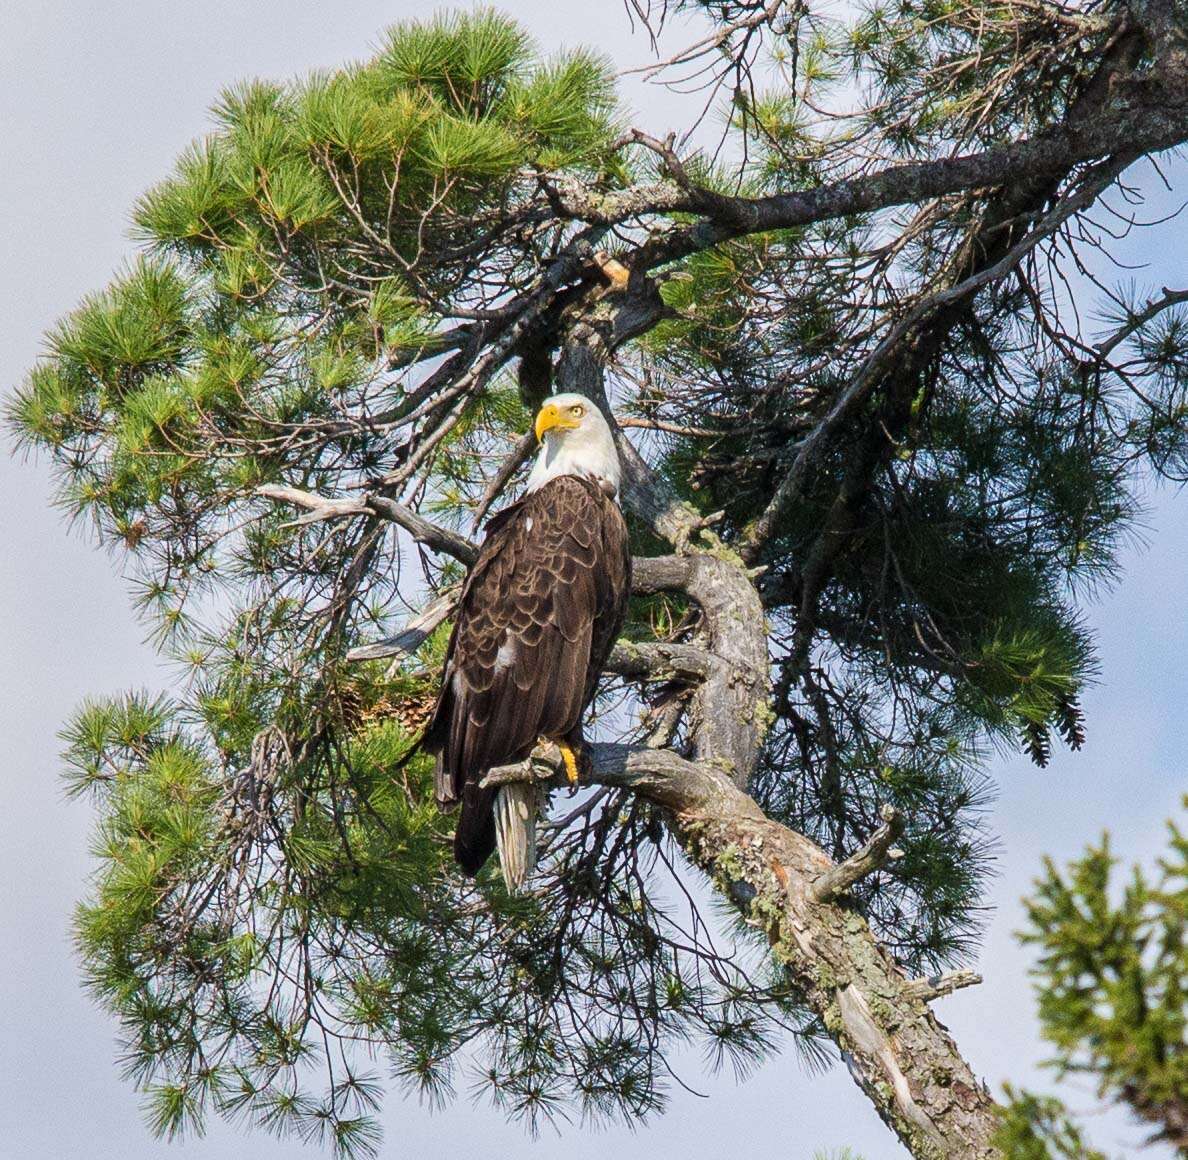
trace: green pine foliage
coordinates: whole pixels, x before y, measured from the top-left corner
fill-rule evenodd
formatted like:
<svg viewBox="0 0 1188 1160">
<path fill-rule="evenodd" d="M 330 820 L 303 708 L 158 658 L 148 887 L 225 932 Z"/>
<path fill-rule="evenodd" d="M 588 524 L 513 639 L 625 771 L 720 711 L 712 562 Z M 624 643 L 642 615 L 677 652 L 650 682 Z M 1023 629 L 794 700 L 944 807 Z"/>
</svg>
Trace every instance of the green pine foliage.
<svg viewBox="0 0 1188 1160">
<path fill-rule="evenodd" d="M 371 62 L 287 87 L 255 82 L 225 93 L 215 108 L 216 131 L 182 155 L 175 175 L 144 196 L 134 217 L 148 252 L 62 322 L 7 412 L 16 435 L 60 464 L 62 506 L 128 555 L 143 614 L 185 678 L 175 702 L 140 695 L 86 703 L 63 732 L 70 792 L 91 794 L 97 809 L 96 876 L 75 924 L 88 984 L 124 1027 L 126 1071 L 146 1091 L 148 1124 L 164 1136 L 201 1132 L 209 1113 L 329 1145 L 338 1155 L 374 1155 L 380 1143 L 374 1117 L 387 1075 L 434 1106 L 463 1091 L 491 1101 L 532 1128 L 553 1117 L 635 1121 L 664 1105 L 668 1084 L 663 1057 L 700 1038 L 712 1063 L 744 1069 L 789 1030 L 816 1052 L 818 1037 L 779 979 L 747 960 L 704 968 L 701 938 L 671 891 L 655 889 L 654 819 L 622 798 L 612 799 L 594 827 L 556 843 L 551 868 L 574 884 L 560 910 L 548 896 L 510 899 L 494 876 L 467 887 L 452 870 L 451 819 L 433 805 L 428 762 L 401 763 L 433 700 L 444 629 L 400 672 L 343 663 L 347 648 L 385 632 L 399 616 L 408 549 L 371 526 L 299 524 L 253 490 L 276 481 L 333 494 L 348 477 L 377 478 L 396 468 L 384 436 L 422 401 L 399 368 L 438 354 L 442 304 L 494 259 L 513 282 L 535 267 L 554 240 L 546 233 L 503 239 L 497 220 L 544 172 L 560 168 L 595 179 L 622 166 L 609 151 L 617 116 L 608 64 L 585 51 L 541 62 L 524 31 L 502 17 L 482 11 L 395 27 Z M 489 462 L 529 421 L 515 389 L 496 381 L 468 407 L 434 459 L 424 509 L 454 524 L 482 490 Z M 369 416 L 370 437 L 341 421 L 344 414 Z M 457 568 L 432 566 L 434 583 L 450 583 Z"/>
<path fill-rule="evenodd" d="M 1154 1138 L 1168 1140 L 1188 1154 L 1188 940 L 1188 841 L 1176 823 L 1170 822 L 1168 847 L 1152 877 L 1137 866 L 1119 882 L 1107 837 L 1062 871 L 1049 860 L 1033 896 L 1026 901 L 1028 925 L 1019 938 L 1039 954 L 1033 973 L 1043 1034 L 1056 1051 L 1050 1063 L 1058 1076 L 1087 1075 L 1096 1081 L 1099 1097 L 1128 1106 L 1141 1119 L 1156 1126 Z"/>
<path fill-rule="evenodd" d="M 1004 1109 L 1003 1121 L 995 1141 L 1007 1160 L 1107 1160 L 1106 1155 L 1088 1146 L 1080 1129 L 1070 1118 L 1059 1100 L 1013 1089 L 1008 1084 L 1006 1091 L 1008 1102 Z"/>
<path fill-rule="evenodd" d="M 230 719 L 213 691 L 197 699 L 208 729 L 187 726 L 185 708 L 135 697 L 85 705 L 64 735 L 72 789 L 94 793 L 102 822 L 94 843 L 99 870 L 75 923 L 90 989 L 117 1015 L 125 1031 L 124 1066 L 147 1093 L 150 1125 L 167 1136 L 201 1131 L 209 1110 L 302 1138 L 325 1139 L 342 1155 L 373 1154 L 379 1139 L 374 1121 L 385 1071 L 434 1106 L 465 1086 L 534 1128 L 572 1107 L 589 1120 L 637 1119 L 664 1105 L 665 1088 L 655 1066 L 656 1052 L 700 1036 L 715 1060 L 744 1072 L 799 1015 L 777 977 L 765 985 L 723 963 L 716 978 L 703 977 L 672 912 L 631 882 L 608 878 L 610 867 L 596 848 L 568 868 L 581 877 L 561 911 L 544 895 L 510 899 L 489 875 L 477 891 L 461 889 L 451 868 L 450 821 L 432 804 L 431 763 L 419 758 L 392 779 L 413 736 L 400 722 L 414 704 L 433 695 L 423 678 L 387 678 L 373 670 L 338 692 L 338 711 L 351 716 L 310 738 L 308 753 L 290 754 L 282 727 L 256 732 L 249 766 L 235 745 L 256 727 Z M 641 824 L 624 802 L 601 823 L 621 843 Z"/>
</svg>

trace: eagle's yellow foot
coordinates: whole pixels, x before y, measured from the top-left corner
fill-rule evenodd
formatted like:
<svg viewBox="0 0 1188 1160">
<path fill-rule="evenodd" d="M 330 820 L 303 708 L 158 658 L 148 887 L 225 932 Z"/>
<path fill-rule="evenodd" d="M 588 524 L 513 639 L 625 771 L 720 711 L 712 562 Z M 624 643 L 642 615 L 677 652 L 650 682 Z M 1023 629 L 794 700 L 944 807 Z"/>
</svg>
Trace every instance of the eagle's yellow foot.
<svg viewBox="0 0 1188 1160">
<path fill-rule="evenodd" d="M 547 752 L 548 747 L 555 746 L 562 756 L 568 782 L 571 787 L 577 787 L 580 781 L 580 770 L 582 765 L 587 763 L 585 755 L 571 746 L 563 740 L 541 736 L 538 740 L 538 747 L 543 747 Z"/>
<path fill-rule="evenodd" d="M 567 779 L 571 786 L 576 786 L 579 780 L 578 757 L 572 747 L 563 741 L 558 743 L 565 765 Z"/>
<path fill-rule="evenodd" d="M 570 745 L 561 739 L 554 742 L 561 754 L 565 767 L 567 780 L 571 786 L 576 786 L 579 782 L 579 774 L 578 755 Z"/>
</svg>

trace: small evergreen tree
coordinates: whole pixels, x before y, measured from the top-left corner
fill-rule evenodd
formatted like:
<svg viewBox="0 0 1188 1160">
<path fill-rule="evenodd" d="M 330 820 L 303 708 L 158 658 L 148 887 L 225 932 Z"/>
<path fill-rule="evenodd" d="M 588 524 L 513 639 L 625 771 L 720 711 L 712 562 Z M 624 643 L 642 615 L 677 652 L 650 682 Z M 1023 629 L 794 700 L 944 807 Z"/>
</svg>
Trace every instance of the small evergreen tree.
<svg viewBox="0 0 1188 1160">
<path fill-rule="evenodd" d="M 375 1151 L 383 1069 L 435 1104 L 471 1088 L 531 1125 L 558 1115 L 635 1120 L 662 1108 L 670 1053 L 693 1039 L 742 1073 L 780 1042 L 845 1053 L 860 1088 L 917 1157 L 997 1155 L 998 1111 L 926 1004 L 967 976 L 934 977 L 971 954 L 991 841 L 980 821 L 988 746 L 1021 745 L 1042 766 L 1055 740 L 1082 745 L 1080 694 L 1095 665 L 1076 599 L 1112 571 L 1144 477 L 1184 472 L 1187 398 L 1185 293 L 1101 290 L 1111 317 L 1103 334 L 1082 326 L 1088 260 L 1135 161 L 1188 140 L 1183 15 L 1168 3 L 901 0 L 826 18 L 796 3 L 691 3 L 709 34 L 657 70 L 704 80 L 688 124 L 712 106 L 725 128 L 718 152 L 699 154 L 625 123 L 609 62 L 581 51 L 543 60 L 522 28 L 490 11 L 397 25 L 370 61 L 287 85 L 252 81 L 220 97 L 215 126 L 135 208 L 144 253 L 49 334 L 47 355 L 9 401 L 12 430 L 58 465 L 62 505 L 123 555 L 160 647 L 179 667 L 169 696 L 133 695 L 86 704 L 65 730 L 71 786 L 97 803 L 99 871 L 76 921 L 88 982 L 125 1028 L 128 1070 L 149 1092 L 157 1131 L 199 1130 L 206 1111 L 329 1142 L 343 1155 Z M 459 880 L 422 760 L 403 761 L 433 701 L 451 589 L 474 548 L 466 536 L 524 459 L 530 410 L 551 386 L 592 394 L 638 441 L 621 443 L 637 559 L 636 605 L 599 704 L 623 743 L 593 747 L 594 792 L 554 812 L 535 890 L 512 899 L 493 876 Z M 746 919 L 734 932 L 708 919 L 692 867 Z M 400 643 L 377 648 L 409 609 L 429 605 Z"/>
<path fill-rule="evenodd" d="M 1156 1128 L 1152 1138 L 1169 1142 L 1188 1156 L 1188 949 L 1188 841 L 1174 823 L 1169 823 L 1170 841 L 1154 882 L 1137 866 L 1124 884 L 1113 882 L 1116 859 L 1111 855 L 1108 836 L 1062 872 L 1049 859 L 1034 896 L 1027 902 L 1028 926 L 1019 937 L 1040 952 L 1034 974 L 1043 1034 L 1056 1049 L 1051 1063 L 1057 1075 L 1084 1074 L 1096 1078 L 1100 1097 L 1123 1104 Z M 1038 1117 L 1027 1115 L 1045 1103 L 1023 1096 L 1014 1106 L 1033 1126 Z M 1082 1152 L 1034 1151 L 1037 1158 Z M 1048 1115 L 1060 1119 L 1059 1109 L 1048 1103 Z"/>
</svg>

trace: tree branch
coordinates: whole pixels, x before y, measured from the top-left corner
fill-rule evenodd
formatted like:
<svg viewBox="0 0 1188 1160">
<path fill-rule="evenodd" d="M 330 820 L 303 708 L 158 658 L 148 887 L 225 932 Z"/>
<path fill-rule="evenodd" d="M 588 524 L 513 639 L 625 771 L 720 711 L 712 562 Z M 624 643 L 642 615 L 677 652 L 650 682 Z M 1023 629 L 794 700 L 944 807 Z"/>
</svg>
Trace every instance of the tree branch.
<svg viewBox="0 0 1188 1160">
<path fill-rule="evenodd" d="M 1115 103 L 1108 112 L 1080 121 L 1063 123 L 1034 136 L 977 153 L 898 164 L 876 172 L 824 184 L 813 189 L 759 197 L 731 196 L 700 188 L 689 189 L 676 181 L 640 185 L 609 194 L 591 193 L 576 181 L 557 181 L 557 201 L 564 212 L 577 219 L 606 226 L 656 214 L 701 213 L 702 221 L 675 229 L 642 246 L 630 264 L 647 269 L 745 234 L 792 228 L 834 218 L 920 202 L 971 189 L 1004 187 L 1018 181 L 1061 176 L 1084 162 L 1119 153 L 1138 155 L 1168 149 L 1188 139 L 1188 121 L 1183 113 L 1188 100 L 1188 70 L 1178 57 L 1172 55 L 1148 76 L 1143 99 Z"/>
<path fill-rule="evenodd" d="M 478 554 L 478 545 L 460 534 L 432 523 L 398 502 L 379 496 L 371 496 L 366 501 L 370 511 L 396 523 L 410 533 L 414 540 L 436 551 L 453 557 L 468 565 L 474 562 Z"/>
<path fill-rule="evenodd" d="M 604 670 L 635 680 L 667 680 L 675 678 L 690 681 L 700 681 L 707 677 L 711 669 L 711 659 L 705 650 L 693 645 L 658 642 L 637 643 L 626 640 L 620 640 L 615 644 Z"/>
<path fill-rule="evenodd" d="M 459 587 L 453 586 L 440 594 L 419 613 L 407 621 L 397 634 L 373 643 L 351 649 L 346 655 L 347 662 L 358 662 L 377 659 L 395 658 L 413 653 L 437 627 L 451 616 L 456 606 L 459 595 Z"/>
<path fill-rule="evenodd" d="M 895 857 L 894 844 L 903 833 L 905 820 L 901 812 L 889 804 L 884 804 L 880 811 L 882 823 L 865 843 L 844 861 L 834 866 L 813 883 L 811 894 L 815 901 L 824 903 L 835 900 L 861 879 L 877 871 L 889 860 Z"/>
<path fill-rule="evenodd" d="M 523 435 L 484 490 L 471 524 L 472 533 L 477 532 L 484 520 L 491 506 L 523 463 L 528 459 L 537 445 L 535 433 L 530 430 Z"/>
<path fill-rule="evenodd" d="M 267 484 L 256 488 L 256 494 L 281 502 L 290 503 L 307 509 L 308 514 L 294 521 L 299 524 L 360 515 L 377 516 L 395 523 L 409 532 L 414 540 L 436 551 L 470 564 L 477 558 L 478 546 L 462 535 L 430 522 L 404 505 L 384 496 L 366 495 L 357 499 L 329 499 L 293 487 Z"/>
<path fill-rule="evenodd" d="M 1163 287 L 1161 297 L 1152 299 L 1146 306 L 1129 317 L 1126 322 L 1104 340 L 1095 344 L 1094 349 L 1100 360 L 1106 360 L 1115 348 L 1164 310 L 1188 301 L 1188 290 L 1173 290 Z"/>
<path fill-rule="evenodd" d="M 937 975 L 910 980 L 905 984 L 904 989 L 909 995 L 924 1002 L 930 1002 L 964 988 L 981 984 L 983 979 L 982 975 L 971 970 L 959 970 Z"/>
<path fill-rule="evenodd" d="M 883 1117 L 916 1157 L 986 1159 L 997 1155 L 990 1142 L 999 1124 L 992 1100 L 927 1007 L 921 982 L 906 980 L 852 907 L 815 898 L 815 884 L 839 869 L 812 841 L 770 820 L 717 764 L 689 761 L 668 750 L 597 743 L 589 747 L 589 778 L 593 783 L 629 789 L 667 811 L 673 833 L 689 855 L 752 924 L 767 934 L 773 953 L 811 1008 L 818 1012 L 849 1063 L 851 1073 Z M 490 770 L 485 786 L 528 780 L 559 786 L 565 784 L 564 762 L 552 744 L 542 746 L 525 762 Z"/>
</svg>

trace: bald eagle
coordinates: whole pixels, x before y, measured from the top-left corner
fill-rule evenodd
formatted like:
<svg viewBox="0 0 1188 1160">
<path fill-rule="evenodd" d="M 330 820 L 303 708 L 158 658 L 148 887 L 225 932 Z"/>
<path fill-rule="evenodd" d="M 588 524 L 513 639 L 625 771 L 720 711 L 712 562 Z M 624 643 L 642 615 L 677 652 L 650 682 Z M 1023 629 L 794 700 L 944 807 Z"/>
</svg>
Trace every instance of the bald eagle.
<svg viewBox="0 0 1188 1160">
<path fill-rule="evenodd" d="M 480 783 L 490 768 L 526 760 L 540 739 L 558 743 L 571 781 L 577 781 L 577 759 L 583 744 L 582 719 L 623 621 L 630 590 L 630 557 L 626 525 L 616 502 L 622 472 L 610 428 L 599 408 L 583 395 L 568 393 L 548 398 L 535 418 L 535 432 L 541 446 L 523 497 L 490 519 L 479 555 L 465 581 L 446 657 L 440 694 L 422 748 L 436 755 L 435 794 L 443 808 L 461 803 L 454 841 L 455 858 L 465 872 L 474 876 L 499 844 L 502 871 L 509 888 L 517 890 L 535 863 L 536 792 L 526 784 L 484 789 Z"/>
</svg>

